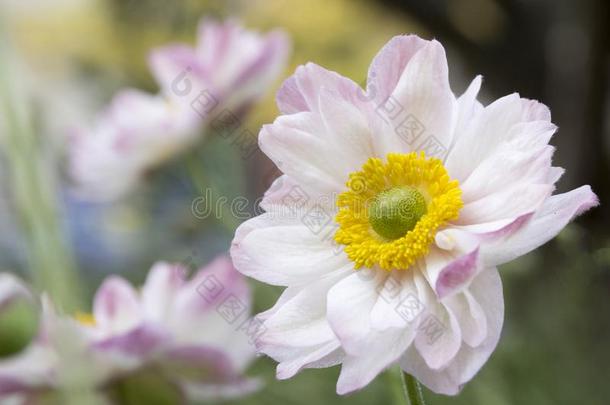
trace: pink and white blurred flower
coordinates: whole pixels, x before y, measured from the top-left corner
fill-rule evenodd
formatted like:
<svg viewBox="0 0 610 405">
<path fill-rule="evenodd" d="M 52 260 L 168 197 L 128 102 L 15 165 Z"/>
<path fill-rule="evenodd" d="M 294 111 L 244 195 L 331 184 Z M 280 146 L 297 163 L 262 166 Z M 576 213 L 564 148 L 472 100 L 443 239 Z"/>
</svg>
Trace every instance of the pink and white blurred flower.
<svg viewBox="0 0 610 405">
<path fill-rule="evenodd" d="M 186 105 L 190 108 L 205 103 L 217 113 L 226 109 L 238 115 L 263 96 L 273 82 L 285 67 L 290 48 L 288 38 L 283 31 L 275 30 L 263 35 L 255 31 L 245 29 L 233 19 L 221 23 L 205 18 L 199 25 L 197 44 L 193 47 L 182 44 L 172 44 L 152 51 L 149 58 L 149 66 L 163 93 L 168 97 Z M 202 114 L 205 120 L 214 114 Z"/>
<path fill-rule="evenodd" d="M 450 89 L 445 51 L 440 43 L 413 36 L 397 36 L 381 49 L 370 66 L 366 92 L 349 79 L 311 63 L 298 68 L 280 89 L 276 99 L 282 115 L 261 130 L 259 145 L 284 173 L 268 190 L 261 205 L 267 212 L 240 225 L 230 251 L 237 270 L 266 283 L 287 287 L 274 307 L 259 315 L 266 330 L 257 343 L 259 350 L 279 362 L 276 375 L 281 379 L 291 378 L 302 369 L 342 365 L 336 391 L 341 395 L 363 388 L 383 370 L 395 364 L 437 393 L 454 395 L 479 371 L 498 343 L 503 322 L 504 302 L 497 266 L 530 252 L 555 236 L 571 219 L 599 203 L 588 185 L 563 194 L 551 195 L 563 170 L 551 165 L 554 148 L 547 143 L 556 130 L 546 105 L 511 94 L 483 107 L 477 100 L 482 78 L 476 77 L 462 96 L 456 97 Z"/>
<path fill-rule="evenodd" d="M 176 265 L 158 263 L 152 268 L 142 289 L 139 293 L 126 280 L 115 276 L 106 280 L 96 294 L 94 301 L 92 323 L 88 330 L 97 350 L 110 358 L 114 373 L 123 373 L 139 370 L 143 367 L 155 367 L 178 385 L 187 397 L 194 399 L 224 398 L 244 395 L 260 387 L 258 380 L 245 378 L 242 374 L 255 357 L 255 349 L 246 330 L 238 330 L 240 322 L 244 322 L 250 311 L 251 296 L 249 288 L 245 280 L 233 267 L 228 257 L 219 257 L 201 270 L 189 282 L 183 278 L 189 269 Z M 239 319 L 230 310 L 228 315 L 222 311 L 223 305 L 237 304 Z"/>
<path fill-rule="evenodd" d="M 185 399 L 194 400 L 224 399 L 243 396 L 259 388 L 260 381 L 242 375 L 255 356 L 254 347 L 246 330 L 238 330 L 239 325 L 246 320 L 250 310 L 250 291 L 243 277 L 235 271 L 227 257 L 220 257 L 202 269 L 190 280 L 185 280 L 186 268 L 166 263 L 157 263 L 151 270 L 143 287 L 138 291 L 125 280 L 116 276 L 109 277 L 96 293 L 92 314 L 80 314 L 73 318 L 58 316 L 49 303 L 43 315 L 43 331 L 40 337 L 23 355 L 6 362 L 0 362 L 0 399 L 18 396 L 26 398 L 67 386 L 66 379 L 74 388 L 83 378 L 75 380 L 75 370 L 85 367 L 91 371 L 87 380 L 96 391 L 114 400 L 114 386 L 144 373 L 151 372 Z M 222 305 L 229 299 L 238 301 L 240 319 L 227 319 L 223 315 Z M 72 359 L 69 370 L 62 366 L 67 356 Z M 66 341 L 71 342 L 69 346 L 81 349 L 66 348 Z"/>
<path fill-rule="evenodd" d="M 80 129 L 74 132 L 70 140 L 70 171 L 80 194 L 89 198 L 100 200 L 114 199 L 126 194 L 146 175 L 148 171 L 182 153 L 186 147 L 195 143 L 198 138 L 198 118 L 194 112 L 179 108 L 160 95 L 152 95 L 133 89 L 126 89 L 117 94 L 108 108 L 102 113 L 93 127 L 87 130 Z"/>
<path fill-rule="evenodd" d="M 198 42 L 195 48 L 180 44 L 162 47 L 151 52 L 150 67 L 161 89 L 160 95 L 153 95 L 130 89 L 119 92 L 91 128 L 74 131 L 69 147 L 69 172 L 81 194 L 91 199 L 112 200 L 125 195 L 149 172 L 188 150 L 202 140 L 209 130 L 214 119 L 240 119 L 250 106 L 262 97 L 285 66 L 289 51 L 289 42 L 284 32 L 274 31 L 264 35 L 244 29 L 232 20 L 221 23 L 205 20 L 199 26 Z"/>
</svg>

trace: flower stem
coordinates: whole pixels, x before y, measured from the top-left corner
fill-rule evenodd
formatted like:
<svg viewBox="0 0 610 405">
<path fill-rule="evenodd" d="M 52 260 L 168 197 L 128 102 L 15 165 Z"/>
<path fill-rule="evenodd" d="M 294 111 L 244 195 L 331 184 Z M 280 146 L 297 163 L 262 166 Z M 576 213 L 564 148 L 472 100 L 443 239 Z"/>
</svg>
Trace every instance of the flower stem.
<svg viewBox="0 0 610 405">
<path fill-rule="evenodd" d="M 49 293 L 55 304 L 62 310 L 68 313 L 73 312 L 82 305 L 82 290 L 79 286 L 75 264 L 62 227 L 60 209 L 53 157 L 44 137 L 40 136 L 33 123 L 33 115 L 29 108 L 29 102 L 26 89 L 19 86 L 16 72 L 6 57 L 0 65 L 0 121 L 6 122 L 1 146 L 7 158 L 11 192 L 19 217 L 26 242 L 28 266 L 38 288 Z M 0 31 L 0 46 L 3 56 L 7 54 L 9 45 L 5 43 L 4 35 Z"/>
<path fill-rule="evenodd" d="M 425 405 L 422 389 L 420 383 L 412 376 L 406 373 L 401 371 L 401 376 L 402 388 L 408 405 Z"/>
</svg>

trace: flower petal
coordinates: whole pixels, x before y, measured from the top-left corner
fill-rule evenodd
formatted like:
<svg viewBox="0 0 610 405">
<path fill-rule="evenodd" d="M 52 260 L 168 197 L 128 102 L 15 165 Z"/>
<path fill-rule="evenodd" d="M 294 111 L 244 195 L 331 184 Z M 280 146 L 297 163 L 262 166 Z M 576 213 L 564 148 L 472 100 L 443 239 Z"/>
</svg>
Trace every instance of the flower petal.
<svg viewBox="0 0 610 405">
<path fill-rule="evenodd" d="M 172 332 L 176 343 L 187 345 L 205 345 L 211 348 L 222 350 L 232 347 L 228 354 L 236 369 L 243 370 L 252 360 L 255 354 L 252 333 L 256 332 L 255 324 L 251 324 L 251 292 L 246 280 L 233 266 L 228 257 L 221 255 L 207 265 L 200 269 L 196 275 L 180 289 L 175 298 L 172 310 L 172 316 L 167 325 Z"/>
<path fill-rule="evenodd" d="M 152 321 L 161 322 L 166 321 L 176 295 L 179 290 L 184 284 L 187 273 L 187 269 L 180 265 L 158 262 L 153 266 L 148 275 L 145 283 L 141 291 L 142 304 L 147 318 Z"/>
<path fill-rule="evenodd" d="M 257 342 L 258 349 L 279 362 L 277 373 L 279 379 L 289 378 L 305 367 L 314 367 L 332 363 L 341 358 L 341 354 L 336 352 L 340 345 L 329 325 L 326 316 L 327 301 L 319 297 L 326 297 L 330 288 L 353 271 L 349 266 L 339 270 L 303 287 L 289 287 L 282 295 L 276 306 L 261 317 L 264 321 L 263 330 Z"/>
<path fill-rule="evenodd" d="M 149 325 L 143 325 L 133 329 L 126 333 L 120 335 L 116 335 L 96 342 L 95 348 L 105 353 L 112 352 L 118 357 L 123 356 L 140 359 L 143 359 L 159 351 L 163 346 L 169 342 L 169 337 L 166 331 L 160 328 Z"/>
<path fill-rule="evenodd" d="M 181 322 L 185 328 L 189 328 L 189 323 L 195 318 L 199 319 L 196 325 L 190 325 L 191 331 L 189 335 L 194 340 L 201 338 L 196 332 L 200 327 L 206 327 L 203 316 L 215 314 L 217 307 L 229 297 L 240 302 L 240 309 L 244 313 L 248 313 L 250 308 L 250 289 L 242 275 L 236 270 L 228 257 L 221 255 L 208 264 L 198 270 L 197 274 L 178 291 L 174 299 L 173 314 L 174 319 Z M 205 333 L 209 336 L 214 334 L 209 330 Z"/>
<path fill-rule="evenodd" d="M 341 267 L 349 262 L 345 254 L 334 246 L 331 240 L 322 240 L 327 231 L 317 234 L 299 221 L 276 221 L 272 214 L 265 214 L 242 224 L 238 229 L 231 250 L 231 254 L 237 269 L 247 276 L 275 285 L 294 285 L 312 281 Z"/>
<path fill-rule="evenodd" d="M 503 322 L 504 307 L 501 282 L 498 272 L 494 267 L 480 273 L 470 286 L 470 292 L 481 308 L 485 311 L 487 327 L 487 335 L 483 343 L 474 348 L 467 345 L 462 345 L 459 351 L 448 366 L 441 370 L 432 370 L 414 348 L 409 349 L 400 362 L 402 369 L 406 372 L 414 376 L 423 384 L 436 393 L 448 395 L 457 395 L 464 384 L 473 378 L 492 353 L 498 342 Z"/>
<path fill-rule="evenodd" d="M 328 160 L 329 141 L 324 127 L 319 116 L 310 112 L 303 112 L 295 114 L 278 117 L 272 125 L 263 125 L 259 137 L 259 145 L 261 149 L 276 165 L 282 172 L 297 180 L 300 186 L 309 189 L 318 190 L 322 193 L 330 195 L 341 190 L 346 180 L 344 171 L 341 166 L 341 162 L 334 160 Z"/>
<path fill-rule="evenodd" d="M 469 125 L 463 126 L 456 135 L 455 143 L 447 157 L 445 165 L 451 177 L 463 183 L 478 165 L 487 157 L 491 155 L 502 144 L 516 135 L 510 130 L 517 124 L 533 121 L 550 121 L 550 115 L 546 114 L 547 107 L 535 101 L 521 98 L 516 94 L 511 94 L 495 101 L 474 116 Z M 469 159 L 463 159 L 466 155 Z"/>
<path fill-rule="evenodd" d="M 414 331 L 394 329 L 376 333 L 371 336 L 371 340 L 375 343 L 370 345 L 368 350 L 358 355 L 347 355 L 342 363 L 341 373 L 337 382 L 337 394 L 343 395 L 362 388 L 368 384 L 381 372 L 399 359 L 413 339 Z"/>
<path fill-rule="evenodd" d="M 299 66 L 291 77 L 286 80 L 278 92 L 277 99 L 277 103 L 280 110 L 283 114 L 292 114 L 300 112 L 311 112 L 318 113 L 322 110 L 319 105 L 319 98 L 321 89 L 325 89 L 337 95 L 344 100 L 353 100 L 363 92 L 361 88 L 354 82 L 332 71 L 326 69 L 313 63 L 308 63 L 305 65 Z"/>
<path fill-rule="evenodd" d="M 427 45 L 428 41 L 422 39 L 415 35 L 403 35 L 392 38 L 378 53 L 373 60 L 369 68 L 367 82 L 367 97 L 379 104 L 385 101 L 394 91 L 403 74 L 406 67 L 417 52 Z"/>
<path fill-rule="evenodd" d="M 466 290 L 459 294 L 454 295 L 446 299 L 446 304 L 451 310 L 456 317 L 462 333 L 463 341 L 471 347 L 477 347 L 483 342 L 487 335 L 487 320 L 484 310 L 470 292 Z"/>
<path fill-rule="evenodd" d="M 411 150 L 424 150 L 427 155 L 436 155 L 436 157 L 443 158 L 452 141 L 453 133 L 457 118 L 457 104 L 449 84 L 447 62 L 444 49 L 441 44 L 436 41 L 430 41 L 412 57 L 392 94 L 392 98 L 404 109 L 407 116 L 414 117 L 423 126 L 424 132 L 418 139 L 413 142 Z M 437 153 L 429 149 L 432 137 L 442 151 Z"/>
<path fill-rule="evenodd" d="M 381 331 L 392 328 L 400 328 L 404 329 L 417 327 L 415 321 L 419 311 L 419 303 L 417 287 L 415 285 L 412 272 L 397 271 L 391 273 L 386 279 L 384 283 L 378 287 L 379 297 L 371 312 L 370 324 L 373 330 Z"/>
<path fill-rule="evenodd" d="M 485 197 L 464 205 L 459 214 L 459 218 L 454 223 L 457 225 L 470 225 L 494 222 L 505 219 L 513 220 L 525 214 L 532 213 L 542 206 L 545 200 L 550 196 L 554 189 L 554 185 L 542 184 L 523 184 L 519 183 L 501 191 L 493 193 Z"/>
<path fill-rule="evenodd" d="M 327 317 L 331 327 L 337 337 L 341 342 L 342 347 L 348 354 L 359 355 L 369 350 L 369 340 L 372 333 L 371 328 L 371 313 L 380 296 L 379 295 L 380 288 L 389 274 L 381 270 L 362 269 L 357 271 L 343 279 L 329 290 L 327 300 Z"/>
<path fill-rule="evenodd" d="M 420 316 L 417 332 L 414 342 L 418 351 L 430 369 L 439 369 L 445 367 L 456 355 L 460 347 L 462 339 L 460 327 L 454 314 L 447 306 L 438 301 L 434 292 L 423 277 L 416 277 L 415 282 L 418 287 L 420 299 L 424 306 L 424 310 Z"/>
<path fill-rule="evenodd" d="M 479 249 L 477 248 L 472 251 L 454 260 L 442 269 L 436 281 L 435 287 L 435 291 L 440 300 L 442 299 L 458 290 L 468 283 L 476 274 L 480 264 L 478 259 L 479 255 Z"/>
<path fill-rule="evenodd" d="M 367 122 L 371 113 L 364 106 L 353 103 L 354 96 L 343 89 L 337 91 L 336 86 L 329 88 L 324 87 L 312 89 L 316 104 L 310 107 L 315 109 L 278 117 L 273 124 L 264 126 L 260 134 L 259 141 L 261 149 L 272 159 L 281 170 L 306 188 L 322 191 L 327 197 L 331 193 L 341 191 L 350 173 L 358 169 L 373 153 L 370 130 Z M 351 93 L 357 92 L 352 88 Z"/>
<path fill-rule="evenodd" d="M 95 295 L 93 307 L 93 314 L 97 323 L 106 333 L 115 334 L 121 334 L 134 328 L 142 322 L 143 316 L 143 311 L 139 299 L 136 292 L 128 282 L 122 278 L 117 276 L 112 276 L 106 279 Z"/>
<path fill-rule="evenodd" d="M 499 265 L 505 263 L 529 252 L 545 243 L 554 237 L 576 216 L 599 204 L 598 198 L 588 185 L 578 188 L 566 193 L 551 196 L 526 224 L 521 227 L 518 231 L 507 236 L 486 241 L 481 246 L 481 254 L 486 265 Z"/>
</svg>

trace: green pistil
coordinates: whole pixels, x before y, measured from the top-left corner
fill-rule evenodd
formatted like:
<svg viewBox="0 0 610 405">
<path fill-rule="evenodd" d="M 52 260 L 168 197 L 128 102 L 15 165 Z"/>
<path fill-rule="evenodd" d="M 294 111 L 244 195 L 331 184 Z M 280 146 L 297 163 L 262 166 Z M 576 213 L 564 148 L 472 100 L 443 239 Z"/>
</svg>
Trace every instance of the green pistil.
<svg viewBox="0 0 610 405">
<path fill-rule="evenodd" d="M 422 194 L 416 189 L 409 187 L 395 187 L 379 193 L 369 206 L 368 210 L 369 222 L 375 232 L 384 238 L 392 240 L 402 237 L 415 227 L 420 218 L 427 213 L 426 202 Z"/>
</svg>

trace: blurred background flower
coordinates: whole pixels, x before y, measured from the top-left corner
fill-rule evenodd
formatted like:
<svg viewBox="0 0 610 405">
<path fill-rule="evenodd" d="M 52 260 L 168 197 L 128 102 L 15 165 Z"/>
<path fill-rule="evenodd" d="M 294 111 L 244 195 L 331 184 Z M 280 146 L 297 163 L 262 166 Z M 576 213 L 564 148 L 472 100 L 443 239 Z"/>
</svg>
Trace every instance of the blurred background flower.
<svg viewBox="0 0 610 405">
<path fill-rule="evenodd" d="M 150 270 L 145 283 L 139 292 L 120 276 L 112 276 L 106 279 L 95 295 L 91 314 L 79 312 L 73 318 L 59 314 L 54 303 L 44 295 L 42 309 L 37 309 L 31 293 L 18 279 L 7 273 L 0 273 L 0 340 L 2 347 L 0 362 L 0 402 L 17 397 L 28 403 L 45 403 L 43 398 L 60 399 L 65 389 L 70 396 L 90 390 L 103 401 L 122 404 L 161 403 L 179 403 L 239 398 L 259 389 L 262 381 L 244 376 L 245 370 L 255 358 L 254 339 L 256 328 L 252 326 L 250 290 L 243 277 L 235 270 L 227 257 L 219 257 L 192 275 L 189 267 L 159 262 Z M 37 326 L 37 312 L 40 312 L 40 331 Z"/>
<path fill-rule="evenodd" d="M 179 162 L 170 163 L 148 181 L 144 188 L 115 203 L 85 202 L 71 194 L 68 178 L 53 175 L 63 169 L 69 128 L 90 125 L 119 90 L 130 86 L 155 95 L 160 89 L 147 65 L 151 49 L 177 42 L 194 45 L 198 21 L 203 17 L 219 20 L 238 18 L 246 28 L 266 32 L 280 27 L 290 35 L 294 50 L 287 68 L 267 90 L 261 102 L 253 106 L 247 118 L 239 120 L 239 128 L 257 135 L 262 124 L 271 122 L 277 113 L 273 99 L 279 83 L 299 65 L 311 60 L 363 84 L 369 61 L 388 39 L 400 33 L 415 33 L 423 37 L 439 39 L 447 49 L 453 89 L 460 95 L 473 75 L 483 74 L 486 101 L 515 91 L 549 105 L 559 129 L 552 141 L 558 148 L 554 164 L 570 169 L 560 182 L 558 193 L 588 182 L 600 197 L 602 206 L 565 230 L 558 239 L 540 250 L 502 268 L 507 312 L 502 344 L 479 375 L 457 398 L 428 397 L 430 404 L 571 404 L 576 403 L 605 404 L 610 394 L 607 378 L 610 359 L 610 243 L 608 210 L 602 205 L 609 197 L 609 139 L 608 1 L 436 0 L 312 0 L 305 2 L 282 0 L 62 0 L 51 2 L 36 0 L 4 0 L 0 6 L 1 26 L 12 45 L 10 54 L 3 47 L 0 59 L 19 65 L 9 82 L 24 82 L 18 95 L 28 100 L 37 151 L 18 154 L 4 146 L 9 130 L 6 119 L 0 119 L 0 137 L 2 141 L 0 209 L 0 268 L 26 274 L 32 266 L 29 247 L 35 241 L 32 224 L 21 221 L 24 200 L 12 185 L 20 178 L 12 169 L 15 162 L 40 162 L 43 155 L 46 174 L 57 180 L 58 200 L 53 216 L 70 242 L 82 282 L 79 293 L 89 298 L 107 274 L 117 273 L 139 285 L 154 262 L 164 260 L 198 267 L 228 248 L 236 224 L 255 214 L 256 201 L 279 173 L 257 150 L 253 152 L 234 136 L 208 136 L 205 148 L 189 150 L 189 159 L 205 178 L 193 181 L 190 168 Z M 365 390 L 346 398 L 336 398 L 334 386 L 339 370 L 309 370 L 289 381 L 275 382 L 273 362 L 260 358 L 251 373 L 264 378 L 265 388 L 247 398 L 229 401 L 238 404 L 264 404 L 274 401 L 291 404 L 321 403 L 352 404 L 388 403 L 394 394 L 380 377 Z M 216 200 L 224 196 L 228 203 L 243 195 L 249 202 L 239 218 L 193 212 L 193 201 L 207 194 L 202 188 L 214 187 Z M 254 313 L 269 308 L 280 293 L 275 287 L 254 286 Z M 33 209 L 47 206 L 45 186 L 28 199 Z M 46 239 L 44 252 L 59 250 Z M 226 204 L 212 213 L 229 209 Z"/>
</svg>

